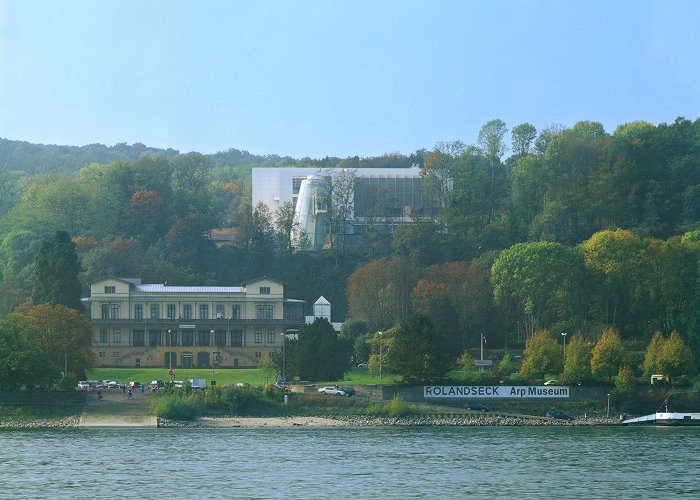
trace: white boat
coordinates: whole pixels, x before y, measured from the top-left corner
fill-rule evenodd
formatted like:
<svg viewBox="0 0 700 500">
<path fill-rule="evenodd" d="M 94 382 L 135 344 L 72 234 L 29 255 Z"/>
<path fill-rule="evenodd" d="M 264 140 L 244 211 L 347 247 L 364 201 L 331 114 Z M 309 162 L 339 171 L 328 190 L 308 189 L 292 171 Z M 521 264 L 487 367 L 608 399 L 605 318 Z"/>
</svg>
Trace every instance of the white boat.
<svg viewBox="0 0 700 500">
<path fill-rule="evenodd" d="M 680 412 L 658 411 L 656 413 L 644 416 L 629 419 L 621 421 L 623 425 L 649 425 L 672 426 L 691 426 L 700 425 L 700 413 Z"/>
<path fill-rule="evenodd" d="M 673 412 L 668 410 L 668 401 L 671 393 L 665 399 L 660 408 L 653 414 L 629 419 L 621 421 L 623 425 L 648 425 L 671 426 L 691 426 L 700 425 L 700 413 L 686 412 Z M 662 407 L 664 411 L 661 411 Z"/>
</svg>

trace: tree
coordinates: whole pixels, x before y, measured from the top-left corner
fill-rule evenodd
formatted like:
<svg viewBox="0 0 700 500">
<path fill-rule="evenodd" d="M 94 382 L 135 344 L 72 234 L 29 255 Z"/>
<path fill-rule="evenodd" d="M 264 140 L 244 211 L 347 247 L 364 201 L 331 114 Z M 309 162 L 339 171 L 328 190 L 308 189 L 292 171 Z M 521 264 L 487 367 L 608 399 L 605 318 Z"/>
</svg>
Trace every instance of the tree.
<svg viewBox="0 0 700 500">
<path fill-rule="evenodd" d="M 489 218 L 493 217 L 495 207 L 496 195 L 496 177 L 497 171 L 501 165 L 501 157 L 505 154 L 507 147 L 503 139 L 508 130 L 505 123 L 499 119 L 495 119 L 484 124 L 480 130 L 478 138 L 478 142 L 481 147 L 485 157 L 489 160 L 491 167 L 491 184 L 490 195 Z"/>
<path fill-rule="evenodd" d="M 682 375 L 694 375 L 696 371 L 693 361 L 693 355 L 690 349 L 685 343 L 683 339 L 675 329 L 659 351 L 656 361 L 660 372 L 668 376 L 673 383 L 676 378 Z"/>
<path fill-rule="evenodd" d="M 624 365 L 626 360 L 626 352 L 618 332 L 615 328 L 607 328 L 602 333 L 601 337 L 593 348 L 591 360 L 591 370 L 593 375 L 612 379 L 613 374 L 617 373 Z"/>
<path fill-rule="evenodd" d="M 318 318 L 310 325 L 305 325 L 299 333 L 297 340 L 285 339 L 284 351 L 276 351 L 271 355 L 277 367 L 278 372 L 281 373 L 283 363 L 287 377 L 296 376 L 303 380 L 315 381 L 328 380 L 340 380 L 349 369 L 352 350 L 352 346 L 347 342 L 341 340 L 329 322 L 324 318 Z"/>
<path fill-rule="evenodd" d="M 208 264 L 215 247 L 209 237 L 210 224 L 207 217 L 195 214 L 191 214 L 177 221 L 167 234 L 164 241 L 166 258 L 170 262 L 176 265 L 185 266 L 195 269 L 200 269 Z"/>
<path fill-rule="evenodd" d="M 656 331 L 647 346 L 644 357 L 643 364 L 643 373 L 645 377 L 650 378 L 652 374 L 656 374 L 659 373 L 658 359 L 659 355 L 665 344 L 666 340 L 660 331 Z"/>
<path fill-rule="evenodd" d="M 516 126 L 511 130 L 512 144 L 512 150 L 514 155 L 518 156 L 522 156 L 526 155 L 530 152 L 537 134 L 536 126 L 526 122 Z"/>
<path fill-rule="evenodd" d="M 281 370 L 277 366 L 273 357 L 269 356 L 264 356 L 258 364 L 258 369 L 260 373 L 268 384 L 274 374 L 281 375 Z"/>
<path fill-rule="evenodd" d="M 562 358 L 561 350 L 554 336 L 547 330 L 539 330 L 530 338 L 526 340 L 526 346 L 524 352 L 524 357 L 520 371 L 523 377 L 534 380 L 543 380 L 546 373 L 560 372 L 562 367 L 561 357 Z"/>
<path fill-rule="evenodd" d="M 73 373 L 81 379 L 85 377 L 85 372 L 94 365 L 94 355 L 90 348 L 92 340 L 92 327 L 82 314 L 73 309 L 63 305 L 43 303 L 33 306 L 23 306 L 17 309 L 17 313 L 28 319 L 32 324 L 30 341 L 36 349 L 48 358 L 50 366 L 57 369 L 62 369 L 67 365 L 68 371 Z"/>
<path fill-rule="evenodd" d="M 386 352 L 387 366 L 392 373 L 399 375 L 407 382 L 432 381 L 442 378 L 448 370 L 448 359 L 440 349 L 442 341 L 432 322 L 427 316 L 414 312 L 400 323 L 393 336 L 393 342 Z"/>
<path fill-rule="evenodd" d="M 347 225 L 352 215 L 354 203 L 354 191 L 357 180 L 356 171 L 347 168 L 321 169 L 318 174 L 325 181 L 318 183 L 320 200 L 326 208 L 331 227 L 329 236 L 331 248 L 335 248 L 337 241 L 336 235 L 340 237 L 340 248 L 341 254 L 345 249 L 345 238 L 347 231 Z"/>
<path fill-rule="evenodd" d="M 530 338 L 540 326 L 543 314 L 556 309 L 556 303 L 566 298 L 572 287 L 573 281 L 581 267 L 580 262 L 575 252 L 557 243 L 547 242 L 538 242 L 534 243 L 519 243 L 502 252 L 493 264 L 491 276 L 495 301 L 501 304 L 513 298 L 519 303 L 524 319 L 526 336 Z"/>
<path fill-rule="evenodd" d="M 52 236 L 43 242 L 35 262 L 35 283 L 32 298 L 34 304 L 50 303 L 56 305 L 61 304 L 82 312 L 83 308 L 81 300 L 81 285 L 79 281 L 80 266 L 78 262 L 75 245 L 66 231 L 58 231 Z"/>
<path fill-rule="evenodd" d="M 564 380 L 570 383 L 578 383 L 589 378 L 591 374 L 591 345 L 579 334 L 574 334 L 567 345 L 563 376 Z"/>
<path fill-rule="evenodd" d="M 628 367 L 624 366 L 619 371 L 615 380 L 615 384 L 616 392 L 625 399 L 629 399 L 635 394 L 636 382 L 632 370 Z"/>
<path fill-rule="evenodd" d="M 280 243 L 279 247 L 289 254 L 293 253 L 292 238 L 292 234 L 295 227 L 295 223 L 294 219 L 295 213 L 295 206 L 290 202 L 286 200 L 275 212 L 275 222 Z"/>
<path fill-rule="evenodd" d="M 457 360 L 457 364 L 460 370 L 461 374 L 461 378 L 466 381 L 474 370 L 475 366 L 475 360 L 466 349 L 459 357 Z"/>
<path fill-rule="evenodd" d="M 49 386 L 59 379 L 59 372 L 51 363 L 46 353 L 38 350 L 31 340 L 38 335 L 32 322 L 18 314 L 12 314 L 0 319 L 0 391 L 14 391 L 23 386 L 30 390 L 38 386 Z"/>
</svg>

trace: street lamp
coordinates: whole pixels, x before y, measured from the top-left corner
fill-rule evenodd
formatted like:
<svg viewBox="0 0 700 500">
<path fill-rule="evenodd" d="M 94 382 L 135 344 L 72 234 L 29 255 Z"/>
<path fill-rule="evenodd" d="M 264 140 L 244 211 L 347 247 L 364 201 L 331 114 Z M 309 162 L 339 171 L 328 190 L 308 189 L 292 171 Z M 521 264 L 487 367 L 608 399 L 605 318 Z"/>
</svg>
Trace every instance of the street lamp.
<svg viewBox="0 0 700 500">
<path fill-rule="evenodd" d="M 563 349 L 564 359 L 565 361 L 566 351 L 566 340 L 567 332 L 562 332 L 561 334 L 563 337 Z"/>
<path fill-rule="evenodd" d="M 607 416 L 609 419 L 610 405 L 610 393 L 607 393 Z"/>
<path fill-rule="evenodd" d="M 172 358 L 173 352 L 168 350 L 169 370 L 170 382 L 173 383 L 174 373 L 173 375 L 172 364 Z M 168 329 L 167 332 L 167 336 L 166 343 L 168 346 L 172 346 L 172 330 Z"/>
<path fill-rule="evenodd" d="M 378 333 L 379 337 L 379 365 L 380 385 L 382 382 L 382 338 L 383 332 L 379 331 Z"/>
<path fill-rule="evenodd" d="M 212 364 L 212 385 L 216 385 L 215 382 L 214 378 L 215 376 L 215 371 L 214 371 L 216 360 L 216 355 Z M 213 336 L 214 338 L 215 333 L 216 332 L 213 329 L 209 331 L 212 338 Z M 210 341 L 210 346 L 211 344 L 211 339 L 210 337 L 209 343 Z M 215 355 L 217 354 L 215 353 L 214 353 Z"/>
</svg>

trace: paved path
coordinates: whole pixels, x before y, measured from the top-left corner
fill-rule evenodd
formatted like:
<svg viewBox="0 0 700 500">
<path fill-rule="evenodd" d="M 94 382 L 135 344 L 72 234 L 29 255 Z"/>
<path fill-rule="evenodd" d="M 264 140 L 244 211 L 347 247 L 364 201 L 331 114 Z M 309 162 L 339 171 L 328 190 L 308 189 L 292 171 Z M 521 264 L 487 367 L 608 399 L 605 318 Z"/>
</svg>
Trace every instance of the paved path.
<svg viewBox="0 0 700 500">
<path fill-rule="evenodd" d="M 99 400 L 96 391 L 89 391 L 87 404 L 80 416 L 79 427 L 157 427 L 157 418 L 150 414 L 149 391 L 142 395 L 140 391 L 134 391 L 131 400 L 118 389 L 102 389 L 103 399 Z"/>
</svg>

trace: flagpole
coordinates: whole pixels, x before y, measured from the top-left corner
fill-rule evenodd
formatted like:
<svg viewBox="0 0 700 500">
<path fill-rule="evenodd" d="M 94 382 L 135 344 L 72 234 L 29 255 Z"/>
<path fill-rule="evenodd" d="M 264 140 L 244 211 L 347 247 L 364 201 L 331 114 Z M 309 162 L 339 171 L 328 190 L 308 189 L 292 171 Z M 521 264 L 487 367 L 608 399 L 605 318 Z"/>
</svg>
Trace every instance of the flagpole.
<svg viewBox="0 0 700 500">
<path fill-rule="evenodd" d="M 484 357 L 483 356 L 484 342 L 484 338 L 483 334 L 479 337 L 481 337 L 480 348 L 480 358 L 482 362 L 483 362 Z M 483 372 L 483 363 L 480 366 L 480 373 Z"/>
</svg>

